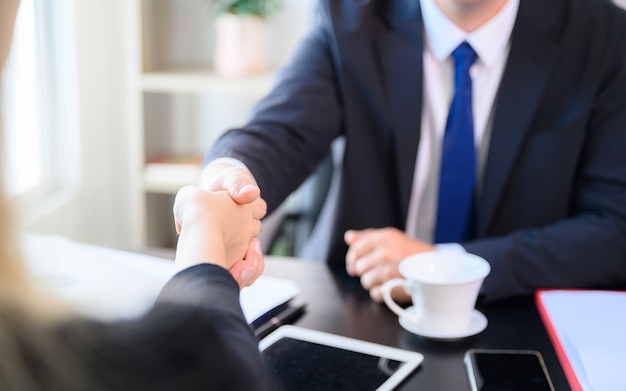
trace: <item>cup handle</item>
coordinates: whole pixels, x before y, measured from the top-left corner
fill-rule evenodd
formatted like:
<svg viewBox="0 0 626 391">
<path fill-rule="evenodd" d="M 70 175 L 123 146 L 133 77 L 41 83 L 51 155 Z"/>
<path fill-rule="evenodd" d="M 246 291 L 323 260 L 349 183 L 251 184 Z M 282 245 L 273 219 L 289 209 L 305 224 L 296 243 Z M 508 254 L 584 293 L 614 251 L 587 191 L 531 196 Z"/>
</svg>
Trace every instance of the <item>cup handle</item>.
<svg viewBox="0 0 626 391">
<path fill-rule="evenodd" d="M 397 287 L 402 286 L 408 293 L 409 287 L 409 281 L 399 278 L 395 278 L 384 283 L 381 288 L 381 292 L 385 303 L 392 312 L 401 317 L 404 317 L 412 323 L 417 324 L 421 322 L 421 317 L 414 313 L 409 312 L 404 309 L 397 304 L 393 299 L 391 295 L 392 290 Z"/>
</svg>

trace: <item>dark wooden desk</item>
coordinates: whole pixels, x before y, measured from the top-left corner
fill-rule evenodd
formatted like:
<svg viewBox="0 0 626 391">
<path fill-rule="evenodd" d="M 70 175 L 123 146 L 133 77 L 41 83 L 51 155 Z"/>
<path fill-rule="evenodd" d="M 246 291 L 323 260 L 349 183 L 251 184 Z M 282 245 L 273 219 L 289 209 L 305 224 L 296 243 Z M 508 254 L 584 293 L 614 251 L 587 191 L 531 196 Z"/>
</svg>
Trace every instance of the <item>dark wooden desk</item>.
<svg viewBox="0 0 626 391">
<path fill-rule="evenodd" d="M 303 290 L 294 301 L 307 304 L 306 313 L 296 321 L 296 325 L 382 344 L 420 352 L 425 356 L 423 363 L 399 389 L 406 390 L 462 391 L 469 390 L 463 359 L 464 352 L 471 348 L 535 349 L 542 353 L 557 391 L 570 389 L 537 311 L 532 297 L 519 298 L 488 305 L 479 304 L 478 308 L 489 320 L 488 328 L 478 335 L 457 341 L 445 342 L 428 340 L 404 330 L 399 324 L 397 318 L 385 305 L 372 302 L 357 280 L 348 276 L 341 270 L 332 270 L 325 264 L 298 260 L 277 258 L 266 261 L 266 275 L 296 280 Z"/>
</svg>

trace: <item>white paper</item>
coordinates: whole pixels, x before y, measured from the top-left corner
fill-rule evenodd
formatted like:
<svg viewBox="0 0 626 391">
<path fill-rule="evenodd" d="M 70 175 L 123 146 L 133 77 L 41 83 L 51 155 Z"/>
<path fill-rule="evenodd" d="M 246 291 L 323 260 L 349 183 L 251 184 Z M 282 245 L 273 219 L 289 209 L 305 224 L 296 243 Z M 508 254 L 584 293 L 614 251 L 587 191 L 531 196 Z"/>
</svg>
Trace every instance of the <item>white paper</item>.
<svg viewBox="0 0 626 391">
<path fill-rule="evenodd" d="M 140 316 L 151 308 L 156 298 L 165 284 L 175 273 L 173 260 L 84 244 L 56 236 L 25 234 L 23 238 L 23 247 L 27 268 L 42 288 L 56 295 L 83 314 L 105 320 L 112 320 Z M 299 286 L 293 281 L 265 276 L 261 276 L 253 285 L 242 290 L 240 298 L 243 311 L 249 323 L 273 308 L 288 301 L 300 292 Z"/>
<path fill-rule="evenodd" d="M 603 391 L 626 390 L 626 292 L 583 290 L 557 290 L 541 292 L 542 300 L 577 378 L 584 390 Z"/>
<path fill-rule="evenodd" d="M 251 323 L 258 318 L 272 309 L 280 305 L 285 303 L 297 295 L 301 290 L 299 286 L 294 281 L 266 276 L 261 276 L 252 286 L 244 288 L 241 292 L 240 296 L 240 300 L 244 314 L 248 322 Z"/>
</svg>

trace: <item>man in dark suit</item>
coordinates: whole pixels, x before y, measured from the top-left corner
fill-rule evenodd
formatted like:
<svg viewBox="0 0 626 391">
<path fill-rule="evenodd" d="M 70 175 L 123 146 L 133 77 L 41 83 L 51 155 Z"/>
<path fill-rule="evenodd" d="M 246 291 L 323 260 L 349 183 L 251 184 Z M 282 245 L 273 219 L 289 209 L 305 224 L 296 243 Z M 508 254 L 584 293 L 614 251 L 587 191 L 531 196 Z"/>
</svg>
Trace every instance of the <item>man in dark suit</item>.
<svg viewBox="0 0 626 391">
<path fill-rule="evenodd" d="M 315 169 L 337 137 L 344 139 L 342 170 L 331 216 L 323 257 L 359 278 L 374 300 L 380 300 L 380 284 L 398 274 L 397 265 L 404 256 L 427 250 L 471 252 L 486 258 L 493 267 L 482 288 L 486 300 L 531 293 L 538 287 L 590 287 L 626 282 L 626 18 L 623 11 L 604 0 L 322 0 L 318 22 L 288 65 L 282 71 L 273 91 L 256 107 L 248 125 L 228 132 L 211 150 L 199 182 L 202 187 L 229 189 L 234 199 L 243 204 L 259 196 L 258 189 L 245 186 L 257 182 L 270 212 Z M 474 194 L 467 234 L 452 243 L 439 243 L 435 235 L 443 138 L 446 117 L 454 91 L 452 50 L 461 42 L 470 43 L 478 57 L 471 66 L 475 167 Z"/>
</svg>

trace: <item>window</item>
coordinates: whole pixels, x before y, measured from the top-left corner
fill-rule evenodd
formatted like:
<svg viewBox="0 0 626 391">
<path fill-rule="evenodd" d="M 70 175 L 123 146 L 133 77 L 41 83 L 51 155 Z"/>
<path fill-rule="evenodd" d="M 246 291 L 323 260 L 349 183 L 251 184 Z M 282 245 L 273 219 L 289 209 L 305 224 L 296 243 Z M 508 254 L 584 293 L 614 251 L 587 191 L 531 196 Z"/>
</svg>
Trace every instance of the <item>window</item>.
<svg viewBox="0 0 626 391">
<path fill-rule="evenodd" d="M 10 195 L 17 198 L 27 220 L 34 211 L 41 209 L 77 184 L 78 140 L 76 102 L 76 85 L 72 2 L 68 0 L 51 2 L 42 0 L 22 0 L 17 18 L 12 50 L 2 81 L 2 105 L 7 157 L 7 187 Z"/>
</svg>

